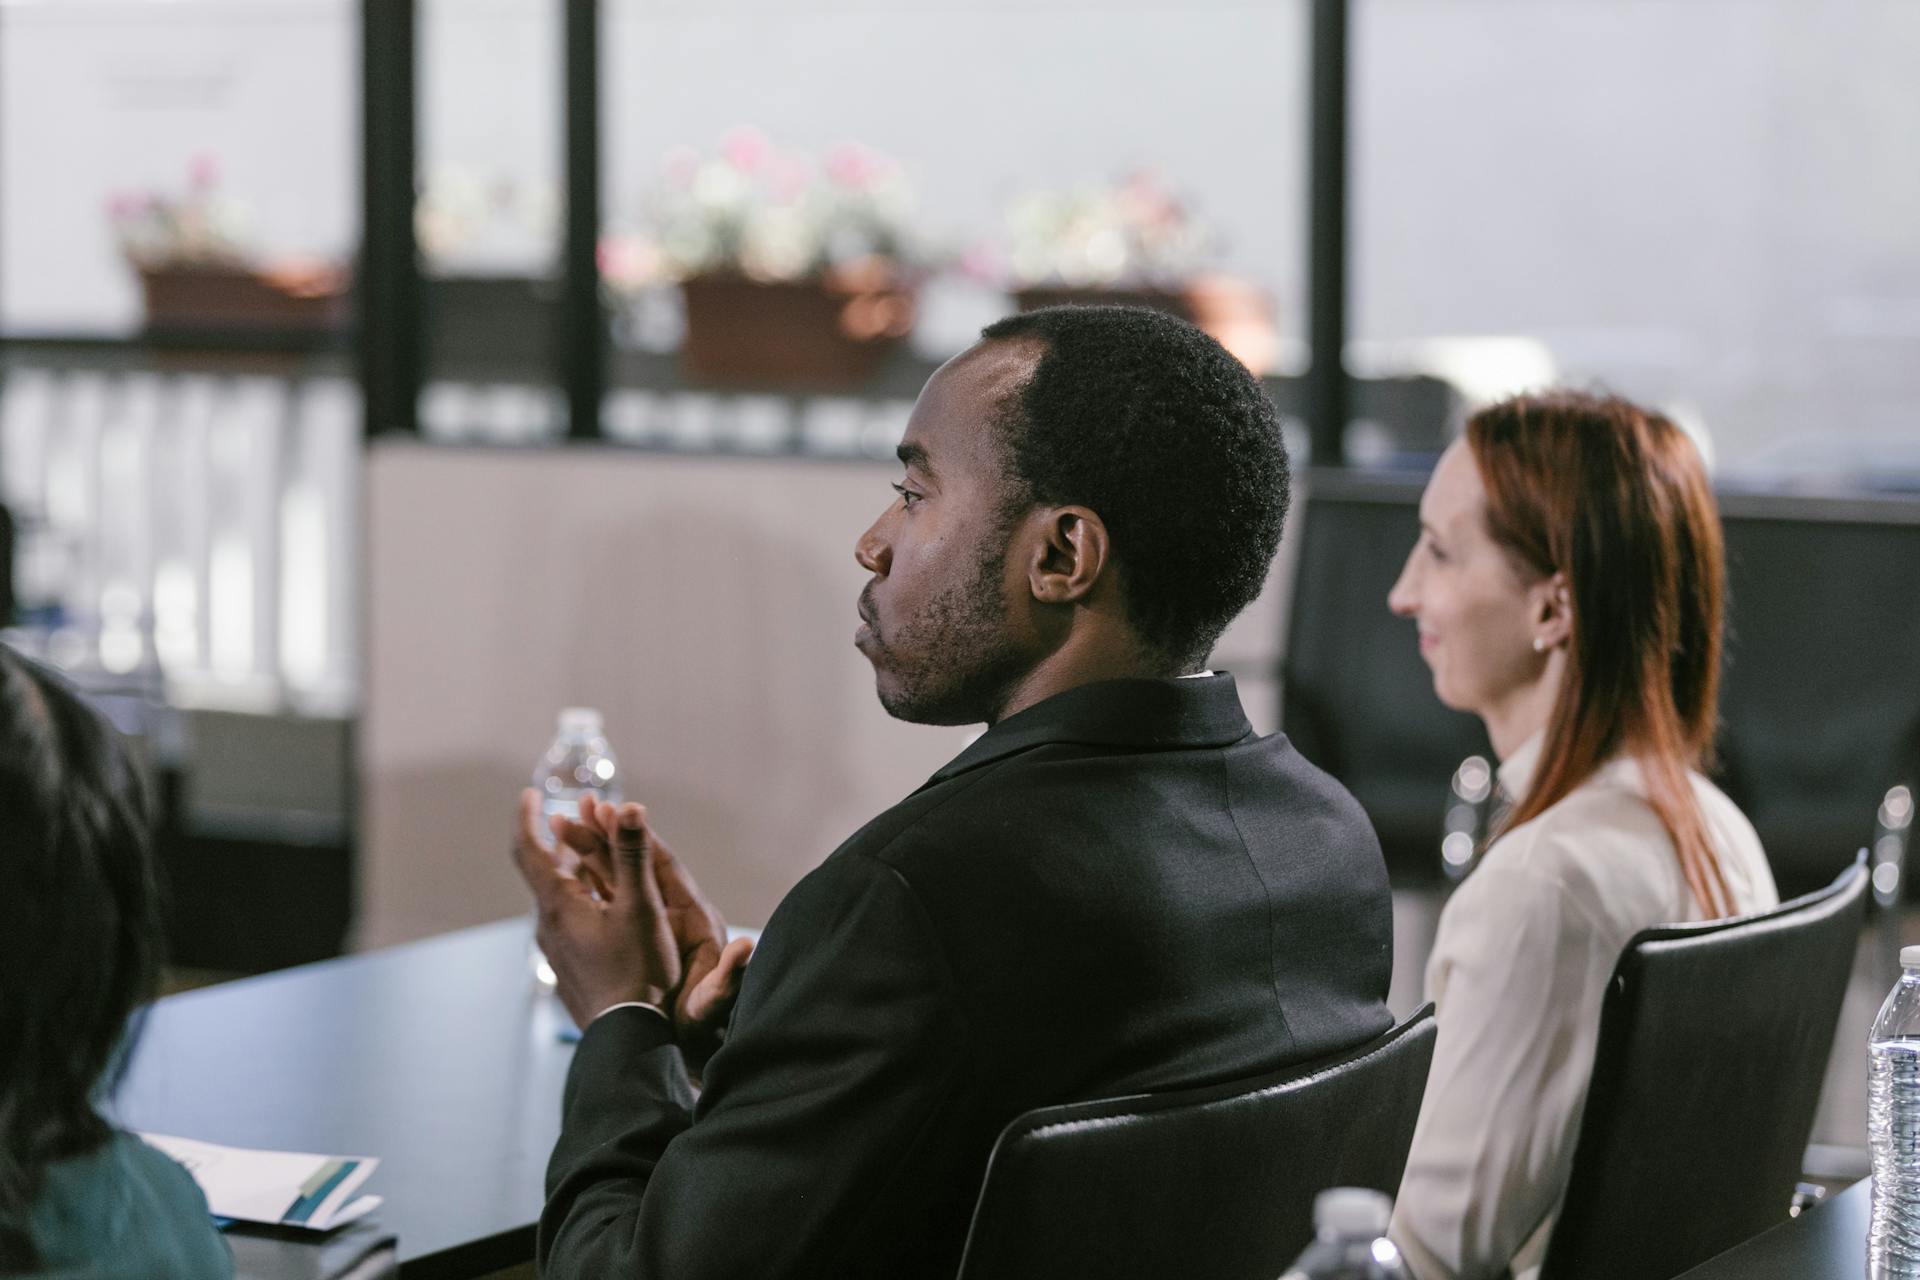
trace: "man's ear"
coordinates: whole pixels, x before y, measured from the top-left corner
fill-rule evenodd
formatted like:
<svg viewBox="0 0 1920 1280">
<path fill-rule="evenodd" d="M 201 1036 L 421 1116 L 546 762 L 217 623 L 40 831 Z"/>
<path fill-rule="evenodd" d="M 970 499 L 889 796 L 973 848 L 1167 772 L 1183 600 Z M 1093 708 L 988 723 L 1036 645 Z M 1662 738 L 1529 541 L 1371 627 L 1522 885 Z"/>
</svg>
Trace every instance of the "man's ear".
<svg viewBox="0 0 1920 1280">
<path fill-rule="evenodd" d="M 1036 601 L 1048 604 L 1073 603 L 1087 598 L 1110 565 L 1110 536 L 1101 518 L 1091 510 L 1081 506 L 1066 506 L 1036 511 L 1038 540 L 1033 547 L 1028 573 L 1030 589 Z"/>
</svg>

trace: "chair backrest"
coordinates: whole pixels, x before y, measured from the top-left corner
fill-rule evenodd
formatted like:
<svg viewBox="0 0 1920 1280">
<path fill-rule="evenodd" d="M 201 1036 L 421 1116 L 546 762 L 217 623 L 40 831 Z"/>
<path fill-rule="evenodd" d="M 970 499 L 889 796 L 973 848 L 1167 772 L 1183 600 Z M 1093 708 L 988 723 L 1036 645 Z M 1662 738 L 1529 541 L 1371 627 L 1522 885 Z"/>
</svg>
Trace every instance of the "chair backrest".
<svg viewBox="0 0 1920 1280">
<path fill-rule="evenodd" d="M 1562 1209 L 1540 1274 L 1541 1280 L 1664 1280 L 1785 1219 L 1805 1151 L 1840 1009 L 1862 929 L 1868 880 L 1863 862 L 1857 861 L 1826 888 L 1759 915 L 1646 930 L 1628 943 L 1603 1003 L 1595 1063 Z"/>
<path fill-rule="evenodd" d="M 1920 782 L 1920 681 L 1912 677 L 1920 644 L 1920 499 L 1853 502 L 1721 494 L 1728 574 L 1728 618 L 1720 706 L 1723 728 L 1716 743 L 1722 787 L 1757 829 L 1783 893 L 1800 894 L 1828 882 L 1842 855 L 1868 842 L 1876 810 L 1890 786 Z"/>
<path fill-rule="evenodd" d="M 992 1152 L 960 1268 L 962 1280 L 1017 1280 L 1098 1275 L 1104 1280 L 1273 1280 L 1311 1239 L 1314 1194 L 1331 1185 L 1357 1185 L 1395 1192 L 1404 1169 L 1433 1051 L 1435 1028 L 1430 1004 L 1380 1038 L 1338 1057 L 1253 1079 L 1202 1088 L 1037 1109 L 1009 1123 Z"/>
<path fill-rule="evenodd" d="M 1385 475 L 1314 468 L 1301 478 L 1302 499 L 1292 584 L 1282 682 L 1281 728 L 1303 756 L 1341 781 L 1363 805 L 1377 833 L 1396 883 L 1437 874 L 1449 777 L 1464 757 L 1491 754 L 1485 730 L 1474 716 L 1446 708 L 1434 695 L 1432 672 L 1420 656 L 1412 624 L 1389 613 L 1386 598 L 1420 533 L 1417 507 L 1426 475 Z"/>
</svg>

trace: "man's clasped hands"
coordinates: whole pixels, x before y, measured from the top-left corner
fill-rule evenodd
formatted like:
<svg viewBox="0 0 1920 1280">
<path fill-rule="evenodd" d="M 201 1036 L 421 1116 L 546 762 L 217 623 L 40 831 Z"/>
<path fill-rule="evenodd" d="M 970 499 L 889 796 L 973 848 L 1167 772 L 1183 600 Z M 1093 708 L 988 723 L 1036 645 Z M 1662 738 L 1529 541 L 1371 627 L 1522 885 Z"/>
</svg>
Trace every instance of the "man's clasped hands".
<svg viewBox="0 0 1920 1280">
<path fill-rule="evenodd" d="M 599 1014 L 619 1004 L 644 1003 L 667 1015 L 689 1067 L 696 1071 L 718 1046 L 753 944 L 749 938 L 728 939 L 726 924 L 670 850 L 649 830 L 643 805 L 580 798 L 578 821 L 555 813 L 548 822 L 554 842 L 551 848 L 540 837 L 541 796 L 530 787 L 522 794 L 513 858 L 536 898 L 536 940 L 556 973 L 558 996 L 582 1030 Z M 567 867 L 555 854 L 565 848 L 578 856 L 577 866 Z"/>
</svg>

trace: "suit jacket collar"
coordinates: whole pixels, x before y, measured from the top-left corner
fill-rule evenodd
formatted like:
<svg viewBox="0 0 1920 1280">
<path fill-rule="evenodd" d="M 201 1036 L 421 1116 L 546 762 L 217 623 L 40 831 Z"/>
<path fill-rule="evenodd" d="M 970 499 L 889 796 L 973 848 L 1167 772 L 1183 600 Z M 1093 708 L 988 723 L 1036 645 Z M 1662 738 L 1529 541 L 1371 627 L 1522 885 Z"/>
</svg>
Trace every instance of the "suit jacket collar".
<svg viewBox="0 0 1920 1280">
<path fill-rule="evenodd" d="M 1190 679 L 1124 679 L 1087 684 L 1059 693 L 994 725 L 929 779 L 928 786 L 979 766 L 1040 745 L 1058 743 L 1165 749 L 1224 747 L 1247 737 L 1253 731 L 1242 710 L 1233 676 L 1225 673 Z"/>
</svg>

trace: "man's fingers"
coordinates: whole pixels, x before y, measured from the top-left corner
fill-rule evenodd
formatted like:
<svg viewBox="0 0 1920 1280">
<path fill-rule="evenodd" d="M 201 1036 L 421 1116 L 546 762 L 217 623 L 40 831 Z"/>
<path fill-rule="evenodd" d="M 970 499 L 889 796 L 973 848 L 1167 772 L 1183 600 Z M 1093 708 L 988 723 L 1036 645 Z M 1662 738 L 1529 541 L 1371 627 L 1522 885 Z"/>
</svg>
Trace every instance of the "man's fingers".
<svg viewBox="0 0 1920 1280">
<path fill-rule="evenodd" d="M 592 790 L 581 793 L 578 802 L 579 821 L 590 827 L 597 828 L 602 824 L 603 813 L 610 814 L 615 806 L 599 797 Z"/>
<path fill-rule="evenodd" d="M 654 844 L 656 865 L 664 899 L 670 906 L 680 909 L 693 909 L 704 917 L 711 935 L 719 940 L 726 937 L 725 923 L 719 912 L 703 896 L 685 867 L 666 847 L 656 840 Z"/>
<path fill-rule="evenodd" d="M 604 856 L 606 849 L 606 841 L 598 829 L 583 822 L 572 821 L 559 814 L 554 814 L 550 824 L 557 842 L 572 849 L 584 857 L 600 854 Z"/>
<path fill-rule="evenodd" d="M 732 940 L 723 948 L 718 962 L 715 967 L 715 974 L 723 981 L 737 982 L 738 971 L 744 968 L 755 947 L 755 941 L 748 937 L 740 937 Z"/>
<path fill-rule="evenodd" d="M 613 853 L 614 872 L 621 887 L 637 890 L 646 870 L 648 842 L 644 808 L 637 803 L 600 806 L 601 820 Z M 659 890 L 656 882 L 654 893 L 657 898 Z"/>
<path fill-rule="evenodd" d="M 514 859 L 523 877 L 539 899 L 554 891 L 561 878 L 550 853 L 539 837 L 540 797 L 533 788 L 523 789 L 520 801 L 516 837 L 513 843 Z"/>
<path fill-rule="evenodd" d="M 656 859 L 649 854 L 643 811 L 636 805 L 622 808 L 621 831 L 622 844 L 618 861 L 624 863 L 633 878 L 632 887 L 637 889 L 642 904 L 651 917 L 664 923 L 667 919 L 667 909 L 658 878 Z"/>
<path fill-rule="evenodd" d="M 688 978 L 689 989 L 684 1010 L 687 1021 L 698 1024 L 715 1017 L 729 1009 L 738 993 L 743 968 L 755 946 L 750 938 L 738 938 L 729 943 L 721 952 L 709 970 L 697 979 L 690 971 Z"/>
<path fill-rule="evenodd" d="M 687 962 L 686 983 L 689 990 L 710 997 L 716 993 L 723 994 L 731 987 L 737 986 L 740 971 L 753 950 L 753 940 L 740 937 L 722 948 L 714 944 L 702 945 Z"/>
<path fill-rule="evenodd" d="M 649 852 L 651 844 L 646 826 L 644 806 L 634 803 L 616 805 L 604 804 L 598 807 L 602 821 L 611 825 L 609 836 L 613 849 L 614 887 L 621 893 L 636 898 L 641 908 L 653 918 L 664 919 L 666 910 L 653 856 Z"/>
<path fill-rule="evenodd" d="M 593 852 L 581 854 L 579 862 L 574 871 L 575 875 L 592 889 L 602 901 L 612 901 L 617 878 L 614 860 L 603 842 L 599 843 Z"/>
<path fill-rule="evenodd" d="M 590 897 L 600 904 L 612 903 L 614 896 L 613 882 L 605 863 L 603 854 L 598 864 L 594 859 L 584 857 L 575 869 L 575 878 L 587 888 Z"/>
</svg>

